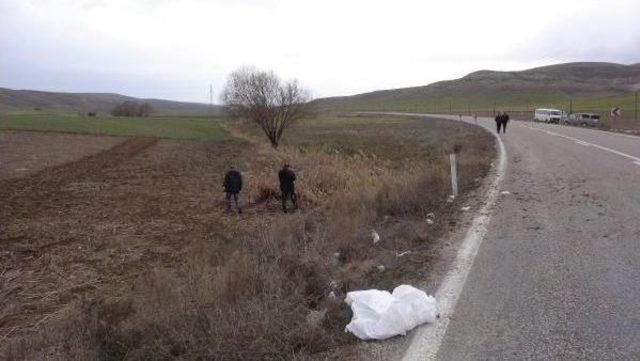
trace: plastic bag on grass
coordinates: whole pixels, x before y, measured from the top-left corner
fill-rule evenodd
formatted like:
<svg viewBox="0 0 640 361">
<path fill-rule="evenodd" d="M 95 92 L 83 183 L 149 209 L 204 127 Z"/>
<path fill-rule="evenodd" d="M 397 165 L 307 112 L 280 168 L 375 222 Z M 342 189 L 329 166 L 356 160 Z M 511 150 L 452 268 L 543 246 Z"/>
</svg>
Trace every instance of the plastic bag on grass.
<svg viewBox="0 0 640 361">
<path fill-rule="evenodd" d="M 436 302 L 435 298 L 418 289 L 408 285 L 402 285 L 395 288 L 392 293 L 373 289 L 348 292 L 345 301 L 352 309 L 353 317 L 350 323 L 346 326 L 345 331 L 351 332 L 357 337 L 363 340 L 376 339 L 380 340 L 399 335 L 405 335 L 406 332 L 423 323 L 433 323 L 436 318 Z"/>
</svg>

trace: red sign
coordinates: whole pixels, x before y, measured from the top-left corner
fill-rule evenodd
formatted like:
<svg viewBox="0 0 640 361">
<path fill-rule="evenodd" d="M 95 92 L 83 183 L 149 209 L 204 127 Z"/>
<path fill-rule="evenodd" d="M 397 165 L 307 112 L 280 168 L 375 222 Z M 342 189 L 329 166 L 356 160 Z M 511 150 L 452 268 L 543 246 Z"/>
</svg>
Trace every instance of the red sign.
<svg viewBox="0 0 640 361">
<path fill-rule="evenodd" d="M 616 107 L 612 108 L 610 113 L 611 117 L 621 117 L 621 115 L 622 111 L 620 107 Z"/>
</svg>

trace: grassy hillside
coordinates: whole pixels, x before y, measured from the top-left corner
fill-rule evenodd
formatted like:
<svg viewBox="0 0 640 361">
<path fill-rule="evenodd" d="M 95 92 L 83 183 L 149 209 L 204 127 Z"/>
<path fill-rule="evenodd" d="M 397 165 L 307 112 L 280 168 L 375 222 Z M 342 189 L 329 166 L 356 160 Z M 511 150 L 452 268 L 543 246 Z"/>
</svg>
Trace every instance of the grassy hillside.
<svg viewBox="0 0 640 361">
<path fill-rule="evenodd" d="M 84 117 L 69 115 L 52 115 L 17 114 L 0 117 L 0 129 L 44 131 L 63 132 L 102 135 L 152 137 L 157 138 L 213 140 L 221 140 L 227 138 L 230 134 L 220 125 L 221 117 L 157 116 L 143 118 L 95 117 Z"/>
<path fill-rule="evenodd" d="M 143 101 L 149 103 L 158 114 L 205 114 L 211 111 L 208 104 L 183 102 L 155 99 L 142 99 L 111 93 L 70 93 L 27 90 L 16 90 L 0 88 L 0 112 L 7 113 L 62 112 L 70 113 L 87 112 L 108 113 L 116 106 L 125 101 Z M 218 106 L 213 110 L 219 110 Z"/>
<path fill-rule="evenodd" d="M 624 115 L 633 117 L 635 104 L 635 91 L 640 90 L 640 64 L 628 65 L 605 63 L 568 63 L 515 72 L 478 71 L 459 79 L 434 83 L 426 86 L 378 91 L 346 97 L 325 98 L 314 101 L 319 110 L 351 111 L 356 110 L 370 111 L 385 110 L 464 113 L 492 113 L 494 109 L 514 112 L 521 111 L 530 111 L 537 107 L 551 107 L 577 111 L 589 111 L 608 114 L 610 107 L 622 106 Z"/>
</svg>

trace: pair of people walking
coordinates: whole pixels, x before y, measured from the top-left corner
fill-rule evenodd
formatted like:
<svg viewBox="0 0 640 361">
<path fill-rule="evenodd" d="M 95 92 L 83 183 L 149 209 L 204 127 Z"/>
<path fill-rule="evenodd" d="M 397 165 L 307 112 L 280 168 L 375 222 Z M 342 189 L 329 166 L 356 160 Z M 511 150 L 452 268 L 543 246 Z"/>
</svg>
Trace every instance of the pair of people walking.
<svg viewBox="0 0 640 361">
<path fill-rule="evenodd" d="M 504 113 L 498 112 L 498 113 L 495 118 L 496 125 L 497 129 L 497 133 L 500 133 L 501 128 L 503 133 L 506 133 L 506 130 L 507 124 L 509 120 L 509 116 L 505 111 Z"/>
<path fill-rule="evenodd" d="M 224 191 L 226 194 L 226 208 L 227 212 L 231 212 L 232 208 L 232 200 L 235 204 L 238 214 L 242 214 L 242 210 L 239 193 L 242 189 L 242 174 L 232 165 L 227 173 L 226 173 L 223 184 Z M 296 175 L 288 163 L 285 163 L 283 167 L 278 173 L 281 194 L 282 208 L 283 212 L 287 213 L 287 203 L 290 199 L 295 211 L 298 207 L 297 198 L 295 191 L 295 185 Z"/>
</svg>

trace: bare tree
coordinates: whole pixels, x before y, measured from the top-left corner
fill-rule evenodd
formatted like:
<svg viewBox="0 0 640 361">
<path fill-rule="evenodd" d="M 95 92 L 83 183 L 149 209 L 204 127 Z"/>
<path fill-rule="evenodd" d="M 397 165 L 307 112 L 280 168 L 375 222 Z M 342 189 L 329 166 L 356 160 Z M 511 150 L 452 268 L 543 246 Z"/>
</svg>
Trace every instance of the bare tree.
<svg viewBox="0 0 640 361">
<path fill-rule="evenodd" d="M 261 71 L 254 68 L 242 68 L 235 71 L 230 75 L 223 93 L 223 100 L 227 107 L 227 111 L 235 116 L 247 119 L 259 125 L 275 149 L 278 147 L 281 138 L 286 128 L 292 123 L 305 116 L 308 109 L 309 93 L 298 84 L 297 80 L 292 80 L 284 83 L 272 72 Z"/>
</svg>

